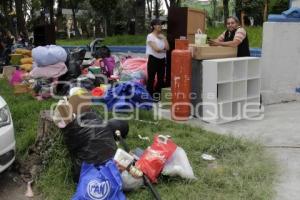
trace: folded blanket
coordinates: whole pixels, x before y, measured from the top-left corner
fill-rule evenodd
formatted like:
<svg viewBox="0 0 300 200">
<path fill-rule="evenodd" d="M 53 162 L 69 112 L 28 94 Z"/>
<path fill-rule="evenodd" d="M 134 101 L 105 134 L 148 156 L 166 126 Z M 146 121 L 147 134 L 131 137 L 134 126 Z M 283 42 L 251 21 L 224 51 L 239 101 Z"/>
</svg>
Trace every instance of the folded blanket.
<svg viewBox="0 0 300 200">
<path fill-rule="evenodd" d="M 35 62 L 33 65 L 34 65 L 33 69 L 30 73 L 30 76 L 33 78 L 57 78 L 63 75 L 67 72 L 67 68 L 64 62 L 59 62 L 59 63 L 52 65 L 50 65 L 42 67 L 37 67 Z"/>
</svg>

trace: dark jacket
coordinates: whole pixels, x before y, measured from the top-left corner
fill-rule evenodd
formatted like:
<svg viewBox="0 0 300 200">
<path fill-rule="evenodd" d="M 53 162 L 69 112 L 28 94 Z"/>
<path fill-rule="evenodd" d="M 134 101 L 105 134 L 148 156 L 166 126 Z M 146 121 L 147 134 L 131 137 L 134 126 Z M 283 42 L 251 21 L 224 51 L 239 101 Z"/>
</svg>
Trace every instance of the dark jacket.
<svg viewBox="0 0 300 200">
<path fill-rule="evenodd" d="M 238 48 L 237 57 L 245 57 L 250 56 L 250 52 L 249 45 L 248 35 L 246 35 L 245 39 L 239 44 Z M 228 29 L 225 33 L 225 37 L 224 40 L 225 42 L 229 41 L 233 41 L 233 40 L 235 36 L 235 34 L 238 29 L 237 29 L 232 32 L 231 33 Z"/>
</svg>

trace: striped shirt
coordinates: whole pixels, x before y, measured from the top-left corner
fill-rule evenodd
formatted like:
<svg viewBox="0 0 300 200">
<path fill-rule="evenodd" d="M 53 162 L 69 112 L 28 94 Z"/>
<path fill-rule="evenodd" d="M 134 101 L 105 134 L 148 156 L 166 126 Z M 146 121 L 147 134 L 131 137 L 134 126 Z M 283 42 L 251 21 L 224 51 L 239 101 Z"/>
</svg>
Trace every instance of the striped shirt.
<svg viewBox="0 0 300 200">
<path fill-rule="evenodd" d="M 238 27 L 238 29 L 236 31 L 234 38 L 234 40 L 237 40 L 241 42 L 246 38 L 246 34 L 247 34 L 244 28 L 240 27 Z M 217 39 L 218 41 L 223 42 L 224 42 L 225 36 L 226 31 L 224 31 Z"/>
</svg>

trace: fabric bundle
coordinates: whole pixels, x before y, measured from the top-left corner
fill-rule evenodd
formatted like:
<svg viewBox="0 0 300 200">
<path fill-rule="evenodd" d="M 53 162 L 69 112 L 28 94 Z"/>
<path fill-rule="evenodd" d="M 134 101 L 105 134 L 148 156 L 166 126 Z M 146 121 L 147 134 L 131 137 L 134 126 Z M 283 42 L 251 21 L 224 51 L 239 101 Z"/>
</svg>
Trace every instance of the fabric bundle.
<svg viewBox="0 0 300 200">
<path fill-rule="evenodd" d="M 67 68 L 64 62 L 60 62 L 55 64 L 42 67 L 37 67 L 35 63 L 34 62 L 34 67 L 32 71 L 30 72 L 30 76 L 33 78 L 57 78 L 63 75 L 67 72 Z"/>
</svg>

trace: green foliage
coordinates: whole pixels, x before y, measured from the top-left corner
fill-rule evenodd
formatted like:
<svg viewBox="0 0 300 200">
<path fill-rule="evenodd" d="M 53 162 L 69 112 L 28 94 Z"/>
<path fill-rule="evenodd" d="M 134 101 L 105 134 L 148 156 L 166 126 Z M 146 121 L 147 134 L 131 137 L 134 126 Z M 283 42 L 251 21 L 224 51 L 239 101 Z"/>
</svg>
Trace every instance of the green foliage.
<svg viewBox="0 0 300 200">
<path fill-rule="evenodd" d="M 90 3 L 96 12 L 99 13 L 103 14 L 103 16 L 108 17 L 116 7 L 116 6 L 118 2 L 118 0 L 108 0 L 110 1 L 104 0 L 89 0 Z"/>
<path fill-rule="evenodd" d="M 269 13 L 276 14 L 281 14 L 281 13 L 289 8 L 289 0 L 271 0 L 270 2 L 270 6 Z"/>
</svg>

